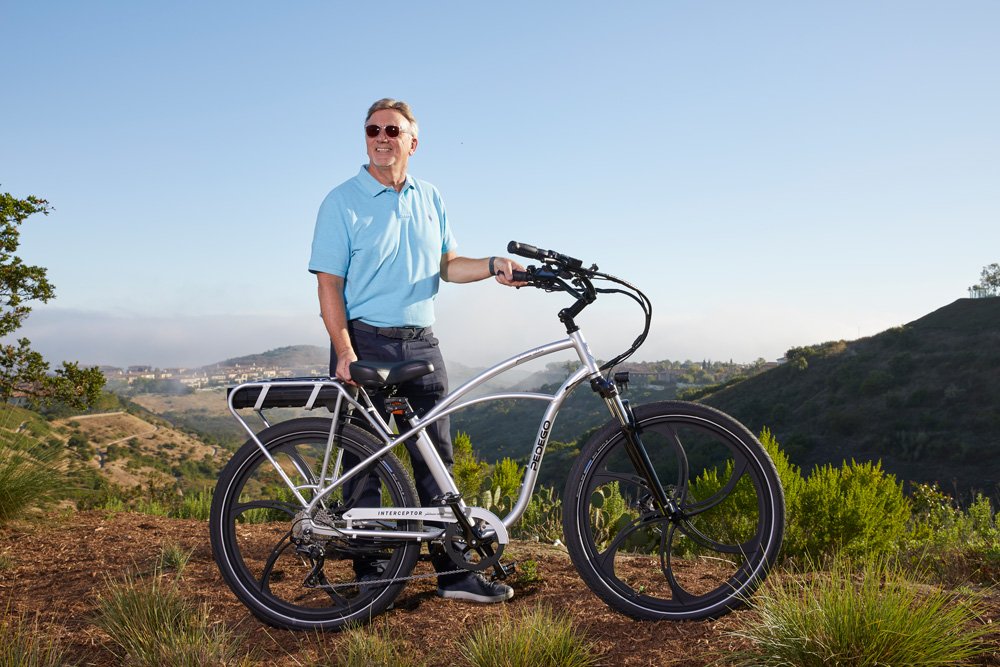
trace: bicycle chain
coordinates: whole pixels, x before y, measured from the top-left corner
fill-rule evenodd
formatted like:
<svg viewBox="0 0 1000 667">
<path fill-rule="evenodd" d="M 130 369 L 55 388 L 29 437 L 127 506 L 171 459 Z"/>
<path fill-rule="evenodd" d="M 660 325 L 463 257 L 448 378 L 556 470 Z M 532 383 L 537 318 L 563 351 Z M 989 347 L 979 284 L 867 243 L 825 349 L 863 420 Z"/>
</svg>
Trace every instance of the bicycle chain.
<svg viewBox="0 0 1000 667">
<path fill-rule="evenodd" d="M 370 586 L 415 580 L 467 572 L 469 571 L 460 568 L 451 571 L 437 572 L 426 574 L 411 575 L 406 577 L 398 577 L 386 579 L 357 581 L 339 584 L 326 584 L 317 587 L 324 589 L 331 589 L 346 588 L 364 586 Z"/>
<path fill-rule="evenodd" d="M 367 580 L 363 582 L 356 581 L 347 583 L 337 584 L 324 584 L 317 587 L 323 589 L 334 589 L 355 587 L 363 585 L 369 586 L 395 583 L 461 573 L 467 573 L 471 570 L 464 568 L 459 568 L 454 570 L 424 574 L 412 575 L 405 577 L 396 577 L 387 579 Z M 315 518 L 322 520 L 326 519 L 326 526 L 333 528 L 333 518 L 326 509 L 320 509 Z"/>
</svg>

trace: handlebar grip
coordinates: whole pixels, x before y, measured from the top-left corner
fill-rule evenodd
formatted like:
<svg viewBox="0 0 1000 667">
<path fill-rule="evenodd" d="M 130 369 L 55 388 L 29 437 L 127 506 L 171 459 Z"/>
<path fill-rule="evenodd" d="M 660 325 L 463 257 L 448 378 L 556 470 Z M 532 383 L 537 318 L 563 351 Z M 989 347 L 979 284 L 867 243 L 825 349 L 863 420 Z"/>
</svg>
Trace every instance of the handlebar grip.
<svg viewBox="0 0 1000 667">
<path fill-rule="evenodd" d="M 551 260 L 560 263 L 569 268 L 578 268 L 582 266 L 581 260 L 559 253 L 549 250 L 540 249 L 534 246 L 528 244 L 524 244 L 514 241 L 510 241 L 507 248 L 508 252 L 532 259 L 536 259 L 542 261 Z"/>
<path fill-rule="evenodd" d="M 510 241 L 507 247 L 508 252 L 524 257 L 532 259 L 542 260 L 546 259 L 548 253 L 547 252 L 529 244 L 524 244 L 514 241 Z"/>
<path fill-rule="evenodd" d="M 529 272 L 523 271 L 513 270 L 511 280 L 514 282 L 529 282 L 533 276 Z"/>
</svg>

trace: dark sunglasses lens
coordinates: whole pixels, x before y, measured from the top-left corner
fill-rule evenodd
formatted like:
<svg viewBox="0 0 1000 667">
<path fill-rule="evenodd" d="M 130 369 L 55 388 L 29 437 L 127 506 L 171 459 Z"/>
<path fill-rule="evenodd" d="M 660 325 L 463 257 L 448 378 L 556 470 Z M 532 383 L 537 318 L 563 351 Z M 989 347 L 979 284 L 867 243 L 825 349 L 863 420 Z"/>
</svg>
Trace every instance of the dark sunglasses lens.
<svg viewBox="0 0 1000 667">
<path fill-rule="evenodd" d="M 398 126 L 392 125 L 388 125 L 383 128 L 375 124 L 365 126 L 365 130 L 367 135 L 372 138 L 377 137 L 382 129 L 383 129 L 387 137 L 394 138 L 399 136 L 401 130 Z"/>
</svg>

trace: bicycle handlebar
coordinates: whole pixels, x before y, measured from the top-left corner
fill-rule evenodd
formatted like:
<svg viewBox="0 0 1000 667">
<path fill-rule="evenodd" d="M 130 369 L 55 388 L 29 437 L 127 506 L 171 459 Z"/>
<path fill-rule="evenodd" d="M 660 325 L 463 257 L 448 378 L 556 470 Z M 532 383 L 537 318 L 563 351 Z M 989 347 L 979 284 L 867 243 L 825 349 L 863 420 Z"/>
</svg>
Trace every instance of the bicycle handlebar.
<svg viewBox="0 0 1000 667">
<path fill-rule="evenodd" d="M 644 341 L 648 334 L 651 322 L 652 305 L 649 299 L 636 287 L 623 280 L 599 271 L 596 265 L 585 269 L 581 260 L 550 250 L 541 249 L 531 245 L 510 241 L 507 247 L 509 253 L 544 262 L 540 267 L 529 266 L 526 271 L 513 271 L 511 277 L 512 281 L 548 291 L 556 291 L 568 293 L 577 299 L 573 305 L 560 311 L 559 318 L 567 327 L 567 332 L 577 330 L 573 320 L 582 310 L 595 301 L 599 293 L 618 293 L 626 295 L 638 303 L 644 314 L 645 323 L 642 331 L 628 349 L 601 366 L 602 371 L 611 368 L 632 355 Z M 596 288 L 592 282 L 596 280 L 607 281 L 618 284 L 620 288 Z"/>
<path fill-rule="evenodd" d="M 554 251 L 541 249 L 531 245 L 521 243 L 514 241 L 510 241 L 507 247 L 508 252 L 531 259 L 536 259 L 540 261 L 553 261 L 565 266 L 567 268 L 578 268 L 582 266 L 582 261 Z"/>
</svg>

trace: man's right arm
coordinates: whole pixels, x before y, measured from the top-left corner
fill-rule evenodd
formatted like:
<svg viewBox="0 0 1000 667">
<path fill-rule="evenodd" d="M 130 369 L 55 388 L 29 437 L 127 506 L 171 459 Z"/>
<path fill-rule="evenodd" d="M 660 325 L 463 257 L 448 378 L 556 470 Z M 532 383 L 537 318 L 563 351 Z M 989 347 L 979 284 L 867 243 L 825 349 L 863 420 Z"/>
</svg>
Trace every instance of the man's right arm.
<svg viewBox="0 0 1000 667">
<path fill-rule="evenodd" d="M 346 308 L 344 298 L 344 278 L 340 276 L 317 271 L 318 293 L 321 310 L 321 315 L 327 330 L 337 358 L 336 377 L 352 384 L 349 365 L 358 359 L 351 342 L 347 324 Z"/>
</svg>

